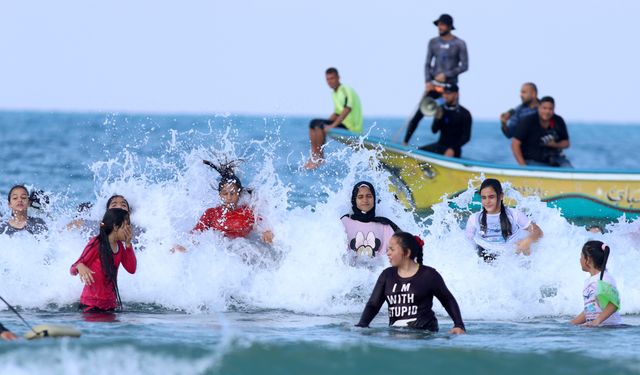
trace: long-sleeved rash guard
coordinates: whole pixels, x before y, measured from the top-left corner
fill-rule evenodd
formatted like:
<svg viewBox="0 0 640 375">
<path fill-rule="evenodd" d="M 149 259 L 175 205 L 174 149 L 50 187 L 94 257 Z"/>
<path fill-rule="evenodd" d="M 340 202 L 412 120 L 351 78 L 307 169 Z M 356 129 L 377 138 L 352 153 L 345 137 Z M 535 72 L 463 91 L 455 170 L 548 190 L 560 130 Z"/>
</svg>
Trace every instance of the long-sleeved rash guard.
<svg viewBox="0 0 640 375">
<path fill-rule="evenodd" d="M 388 305 L 389 315 L 389 325 L 400 326 L 406 326 L 433 331 L 438 331 L 438 323 L 432 308 L 434 295 L 439 300 L 454 322 L 454 326 L 465 329 L 458 304 L 453 296 L 446 286 L 440 274 L 433 268 L 421 265 L 414 276 L 407 278 L 403 278 L 398 275 L 397 267 L 390 267 L 384 270 L 379 277 L 371 296 L 363 312 L 358 326 L 367 327 L 379 311 L 385 301 Z"/>
<path fill-rule="evenodd" d="M 114 284 L 108 280 L 102 268 L 100 257 L 100 243 L 97 237 L 93 237 L 89 242 L 78 260 L 71 267 L 70 272 L 73 276 L 78 274 L 77 266 L 81 263 L 88 267 L 93 273 L 94 284 L 89 285 L 85 285 L 81 295 L 80 302 L 88 308 L 97 308 L 103 310 L 109 310 L 117 308 L 117 299 Z M 136 256 L 132 247 L 125 247 L 122 242 L 118 242 L 118 252 L 113 254 L 114 267 L 116 268 L 116 274 L 121 263 L 126 271 L 132 274 L 135 273 L 137 266 Z"/>
</svg>

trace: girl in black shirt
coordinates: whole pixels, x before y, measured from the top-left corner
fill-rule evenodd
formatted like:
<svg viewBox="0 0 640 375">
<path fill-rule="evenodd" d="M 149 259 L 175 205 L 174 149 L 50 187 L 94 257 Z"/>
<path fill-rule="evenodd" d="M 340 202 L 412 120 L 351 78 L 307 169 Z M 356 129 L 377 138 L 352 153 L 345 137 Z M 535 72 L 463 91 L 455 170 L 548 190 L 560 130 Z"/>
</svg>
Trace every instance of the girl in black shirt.
<svg viewBox="0 0 640 375">
<path fill-rule="evenodd" d="M 379 277 L 371 296 L 364 310 L 357 326 L 362 327 L 368 327 L 370 323 L 377 314 L 385 301 L 388 305 L 390 326 L 404 326 L 438 332 L 438 322 L 432 309 L 433 297 L 436 296 L 454 322 L 454 327 L 448 333 L 459 334 L 465 333 L 465 328 L 457 302 L 446 286 L 440 274 L 433 268 L 422 265 L 423 251 L 423 243 L 420 238 L 405 232 L 398 232 L 391 238 L 387 254 L 392 266 L 384 270 Z"/>
</svg>

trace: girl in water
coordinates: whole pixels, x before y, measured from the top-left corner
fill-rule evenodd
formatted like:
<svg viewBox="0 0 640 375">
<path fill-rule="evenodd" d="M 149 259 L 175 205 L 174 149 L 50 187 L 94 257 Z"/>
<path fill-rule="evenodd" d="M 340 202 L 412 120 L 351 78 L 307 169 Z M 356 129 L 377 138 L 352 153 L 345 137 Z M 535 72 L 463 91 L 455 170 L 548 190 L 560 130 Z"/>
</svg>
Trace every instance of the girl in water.
<svg viewBox="0 0 640 375">
<path fill-rule="evenodd" d="M 137 260 L 131 243 L 132 234 L 128 211 L 118 208 L 113 208 L 106 211 L 100 226 L 100 233 L 89 241 L 80 257 L 71 267 L 70 271 L 72 275 L 79 275 L 81 280 L 85 285 L 80 299 L 81 309 L 86 312 L 103 311 L 113 311 L 121 303 L 117 283 L 117 274 L 120 264 L 124 265 L 125 270 L 131 274 L 135 273 L 137 266 Z"/>
<path fill-rule="evenodd" d="M 590 326 L 601 326 L 621 325 L 622 321 L 618 311 L 620 307 L 620 299 L 615 279 L 606 271 L 607 262 L 610 252 L 609 246 L 602 242 L 593 240 L 585 243 L 581 252 L 580 263 L 582 270 L 590 274 L 590 276 L 585 282 L 583 291 L 584 309 L 578 316 L 571 321 L 572 324 Z"/>
<path fill-rule="evenodd" d="M 497 254 L 504 245 L 512 244 L 516 246 L 517 252 L 526 255 L 530 255 L 530 247 L 533 242 L 543 236 L 542 230 L 521 211 L 506 207 L 503 202 L 504 195 L 500 181 L 490 178 L 483 181 L 479 189 L 483 211 L 471 215 L 467 221 L 466 232 L 467 238 L 476 244 L 478 251 L 478 256 L 482 257 L 487 263 L 496 259 Z"/>
<path fill-rule="evenodd" d="M 29 193 L 26 187 L 22 185 L 15 185 L 10 190 L 8 196 L 8 206 L 12 211 L 12 215 L 10 219 L 0 224 L 0 234 L 4 233 L 10 236 L 23 231 L 35 235 L 43 233 L 48 230 L 46 223 L 41 218 L 29 217 L 27 212 L 30 205 Z"/>
<path fill-rule="evenodd" d="M 351 201 L 353 213 L 342 216 L 341 220 L 347 233 L 348 241 L 348 249 L 352 250 L 359 255 L 365 255 L 371 257 L 384 253 L 388 247 L 389 241 L 395 232 L 399 230 L 398 226 L 392 221 L 385 217 L 380 217 L 375 215 L 376 199 L 376 193 L 372 184 L 366 181 L 359 181 L 353 188 L 351 197 Z"/>
<path fill-rule="evenodd" d="M 221 179 L 218 185 L 218 191 L 222 204 L 216 207 L 207 209 L 193 228 L 191 232 L 200 232 L 211 229 L 221 232 L 227 237 L 232 238 L 247 237 L 254 229 L 256 222 L 256 217 L 252 209 L 245 205 L 239 205 L 240 196 L 244 190 L 240 179 L 235 175 L 233 162 L 217 165 L 204 159 L 203 162 L 216 170 L 221 175 Z M 270 230 L 266 230 L 260 235 L 263 242 L 271 244 L 273 240 L 273 234 Z M 185 252 L 185 247 L 181 245 L 174 245 L 172 250 L 176 251 Z"/>
<path fill-rule="evenodd" d="M 461 334 L 465 333 L 465 328 L 457 302 L 446 286 L 441 276 L 434 268 L 423 265 L 423 241 L 418 237 L 405 232 L 398 232 L 391 238 L 387 253 L 391 266 L 383 271 L 379 277 L 371 296 L 365 307 L 357 326 L 367 328 L 386 300 L 388 305 L 389 321 L 389 326 L 407 326 L 413 328 L 438 332 L 438 323 L 432 308 L 434 295 L 438 299 L 454 322 L 454 327 L 448 333 Z"/>
<path fill-rule="evenodd" d="M 124 196 L 118 194 L 114 194 L 107 200 L 105 209 L 108 210 L 112 208 L 119 208 L 124 210 L 130 213 L 130 207 L 128 202 Z M 99 222 L 96 220 L 83 219 L 79 218 L 67 224 L 67 229 L 86 229 L 90 231 L 95 231 L 98 226 Z M 78 212 L 83 212 L 87 211 L 91 208 L 92 204 L 85 202 L 78 207 Z M 93 235 L 97 235 L 97 233 L 93 233 Z"/>
</svg>

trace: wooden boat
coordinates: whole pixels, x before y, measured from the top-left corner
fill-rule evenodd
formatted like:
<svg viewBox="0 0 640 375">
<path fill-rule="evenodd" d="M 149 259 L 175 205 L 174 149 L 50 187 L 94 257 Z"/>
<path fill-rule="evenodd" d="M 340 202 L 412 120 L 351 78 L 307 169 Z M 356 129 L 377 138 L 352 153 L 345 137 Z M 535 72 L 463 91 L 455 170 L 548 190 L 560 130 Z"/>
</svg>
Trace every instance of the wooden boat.
<svg viewBox="0 0 640 375">
<path fill-rule="evenodd" d="M 331 138 L 349 145 L 361 145 L 368 149 L 381 149 L 380 162 L 407 187 L 409 204 L 420 210 L 429 209 L 432 205 L 441 201 L 443 196 L 453 197 L 467 190 L 470 180 L 478 180 L 482 174 L 486 178 L 496 178 L 503 182 L 510 182 L 515 189 L 525 196 L 535 195 L 552 206 L 561 208 L 563 215 L 568 218 L 584 218 L 611 219 L 617 218 L 624 214 L 629 220 L 640 216 L 640 170 L 594 170 L 508 165 L 447 157 L 373 137 L 362 137 L 341 129 L 333 129 L 328 133 Z"/>
</svg>

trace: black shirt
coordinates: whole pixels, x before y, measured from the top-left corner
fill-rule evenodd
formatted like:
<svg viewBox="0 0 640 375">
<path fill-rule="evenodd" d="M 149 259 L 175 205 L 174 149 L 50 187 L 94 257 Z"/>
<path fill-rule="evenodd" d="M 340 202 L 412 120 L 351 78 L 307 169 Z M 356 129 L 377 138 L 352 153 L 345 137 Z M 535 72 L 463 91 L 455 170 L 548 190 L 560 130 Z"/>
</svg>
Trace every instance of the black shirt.
<svg viewBox="0 0 640 375">
<path fill-rule="evenodd" d="M 562 117 L 555 115 L 550 119 L 547 130 L 540 125 L 540 119 L 538 113 L 524 117 L 517 126 L 514 137 L 522 142 L 521 149 L 523 156 L 525 160 L 533 160 L 544 163 L 553 164 L 552 159 L 560 155 L 562 150 L 544 146 L 544 139 L 553 139 L 556 143 L 565 140 L 569 140 L 569 137 L 566 125 Z"/>
<path fill-rule="evenodd" d="M 434 119 L 432 125 L 432 131 L 434 134 L 440 131 L 440 135 L 438 143 L 448 148 L 453 148 L 457 157 L 461 154 L 461 147 L 469 141 L 471 136 L 471 132 L 472 118 L 470 112 L 465 108 L 460 105 L 452 107 L 444 106 L 439 107 L 443 110 L 443 116 L 439 119 Z M 418 122 L 412 121 L 409 125 L 404 141 L 408 142 L 418 126 Z"/>
<path fill-rule="evenodd" d="M 464 325 L 458 304 L 453 296 L 446 286 L 440 274 L 433 268 L 421 265 L 414 276 L 407 278 L 403 278 L 398 275 L 397 267 L 390 267 L 384 270 L 379 277 L 369 300 L 365 307 L 357 326 L 367 327 L 379 311 L 386 299 L 389 312 L 389 326 L 397 322 L 413 328 L 438 331 L 438 323 L 432 308 L 434 295 L 439 300 L 454 322 L 454 326 L 464 329 Z"/>
<path fill-rule="evenodd" d="M 454 150 L 456 155 L 460 155 L 461 147 L 470 140 L 471 132 L 472 118 L 470 112 L 465 108 L 460 105 L 454 107 L 442 106 L 443 112 L 443 116 L 439 119 L 434 118 L 432 125 L 432 131 L 434 134 L 440 131 L 440 135 L 438 143 Z"/>
<path fill-rule="evenodd" d="M 7 329 L 7 328 L 2 325 L 2 323 L 0 323 L 0 333 L 2 333 L 10 330 Z"/>
</svg>

